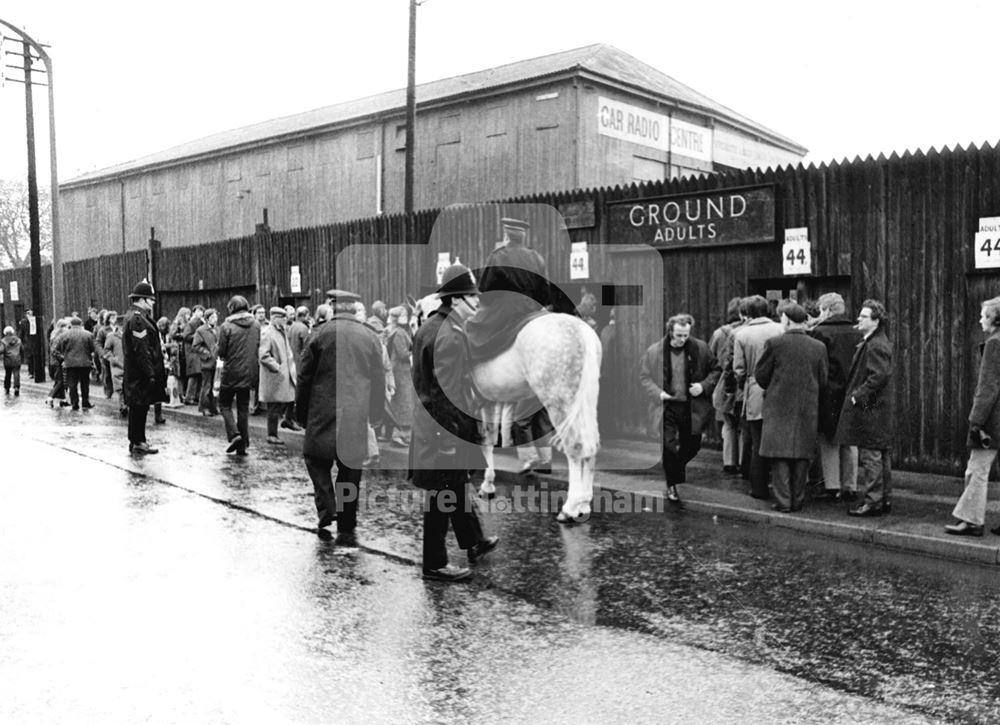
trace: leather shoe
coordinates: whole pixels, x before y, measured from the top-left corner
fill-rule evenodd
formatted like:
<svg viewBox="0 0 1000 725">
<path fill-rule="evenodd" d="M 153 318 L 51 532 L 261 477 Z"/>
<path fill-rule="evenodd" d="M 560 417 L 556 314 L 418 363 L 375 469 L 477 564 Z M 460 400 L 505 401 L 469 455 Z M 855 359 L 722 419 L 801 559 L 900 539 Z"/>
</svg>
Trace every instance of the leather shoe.
<svg viewBox="0 0 1000 725">
<path fill-rule="evenodd" d="M 675 485 L 668 485 L 667 487 L 666 500 L 672 504 L 676 504 L 680 503 L 680 499 Z"/>
<path fill-rule="evenodd" d="M 812 497 L 812 501 L 834 501 L 840 499 L 840 492 L 834 489 L 825 489 L 816 493 Z"/>
<path fill-rule="evenodd" d="M 130 452 L 146 455 L 158 453 L 158 449 L 152 447 L 146 442 L 140 442 L 142 443 L 130 444 Z"/>
<path fill-rule="evenodd" d="M 422 575 L 425 580 L 452 582 L 460 581 L 471 577 L 471 570 L 463 567 L 457 567 L 449 564 L 441 568 L 432 570 L 424 569 Z"/>
<path fill-rule="evenodd" d="M 165 417 L 160 416 L 155 419 L 155 424 L 162 425 L 162 424 L 166 424 L 167 421 L 166 421 Z"/>
<path fill-rule="evenodd" d="M 982 537 L 984 531 L 984 527 L 980 525 L 975 525 L 961 519 L 958 523 L 946 525 L 944 528 L 947 533 L 952 535 Z"/>
<path fill-rule="evenodd" d="M 848 515 L 854 517 L 879 517 L 883 515 L 883 510 L 881 506 L 876 507 L 866 502 L 854 509 L 848 510 Z"/>
<path fill-rule="evenodd" d="M 499 542 L 499 536 L 491 536 L 484 539 L 467 550 L 468 561 L 471 565 L 494 549 L 495 549 Z"/>
<path fill-rule="evenodd" d="M 771 506 L 773 510 L 779 513 L 791 513 L 792 509 L 788 507 L 780 506 L 779 504 L 775 504 Z"/>
<path fill-rule="evenodd" d="M 339 531 L 336 536 L 334 543 L 336 545 L 354 548 L 358 547 L 358 543 L 356 535 L 354 531 Z"/>
<path fill-rule="evenodd" d="M 226 452 L 229 453 L 240 450 L 243 445 L 243 440 L 240 435 L 236 435 L 229 443 L 228 447 L 226 448 Z"/>
<path fill-rule="evenodd" d="M 267 443 L 273 445 L 285 445 L 284 441 L 282 441 L 279 437 L 275 436 L 267 436 Z"/>
<path fill-rule="evenodd" d="M 89 403 L 84 403 L 80 406 L 85 409 L 91 409 L 95 407 L 94 404 L 87 402 Z"/>
<path fill-rule="evenodd" d="M 295 431 L 299 431 L 304 430 L 297 422 L 285 420 L 281 422 L 280 427 L 286 429 Z"/>
</svg>

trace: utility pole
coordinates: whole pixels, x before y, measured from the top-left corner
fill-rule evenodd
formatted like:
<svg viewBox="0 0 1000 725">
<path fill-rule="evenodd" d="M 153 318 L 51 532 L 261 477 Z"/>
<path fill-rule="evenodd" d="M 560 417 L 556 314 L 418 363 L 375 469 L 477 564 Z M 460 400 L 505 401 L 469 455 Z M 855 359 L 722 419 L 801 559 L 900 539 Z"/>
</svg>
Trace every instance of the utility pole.
<svg viewBox="0 0 1000 725">
<path fill-rule="evenodd" d="M 33 310 L 37 311 L 38 325 L 33 356 L 36 361 L 44 360 L 44 350 L 42 328 L 42 294 L 38 197 L 36 170 L 32 81 L 31 75 L 32 67 L 31 49 L 27 41 L 23 41 L 23 67 L 25 83 L 25 107 L 27 134 L 28 190 L 32 303 Z M 35 381 L 44 381 L 44 366 L 36 363 Z"/>
<path fill-rule="evenodd" d="M 52 319 L 63 306 L 63 286 L 59 226 L 59 204 L 56 153 L 53 78 L 52 62 L 44 46 L 33 39 L 27 33 L 8 22 L 0 19 L 0 25 L 15 34 L 23 46 L 23 79 L 4 77 L 3 80 L 25 83 L 26 89 L 26 114 L 28 145 L 28 168 L 31 278 L 32 290 L 32 304 L 37 322 L 37 336 L 35 381 L 44 381 L 44 337 L 44 308 L 42 301 L 40 242 L 37 183 L 35 164 L 33 103 L 32 88 L 32 72 L 44 72 L 47 81 L 48 93 L 50 179 L 51 197 L 50 201 L 52 256 Z M 45 66 L 44 71 L 32 70 L 33 59 L 40 59 Z M 5 54 L 21 55 L 12 51 L 8 53 L 0 53 L 0 66 L 7 68 L 18 68 L 6 65 Z"/>
<path fill-rule="evenodd" d="M 408 79 L 406 97 L 406 132 L 404 194 L 404 212 L 406 216 L 407 241 L 412 241 L 413 229 L 412 217 L 414 202 L 413 198 L 415 146 L 415 68 L 416 42 L 416 18 L 417 0 L 410 0 L 409 7 L 409 38 L 408 61 Z"/>
</svg>

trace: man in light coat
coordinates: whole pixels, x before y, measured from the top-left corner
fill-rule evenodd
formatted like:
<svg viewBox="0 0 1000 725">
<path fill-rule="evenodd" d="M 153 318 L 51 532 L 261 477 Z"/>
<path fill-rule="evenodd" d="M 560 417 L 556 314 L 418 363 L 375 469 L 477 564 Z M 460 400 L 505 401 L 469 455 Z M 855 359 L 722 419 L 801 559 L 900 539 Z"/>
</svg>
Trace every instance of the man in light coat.
<svg viewBox="0 0 1000 725">
<path fill-rule="evenodd" d="M 760 455 L 771 459 L 776 511 L 786 513 L 800 510 L 804 502 L 808 470 L 815 451 L 818 428 L 820 396 L 827 383 L 827 354 L 823 344 L 807 336 L 808 316 L 803 307 L 793 302 L 787 302 L 778 308 L 785 333 L 768 339 L 754 373 L 755 380 L 764 391 Z"/>
<path fill-rule="evenodd" d="M 712 394 L 721 371 L 706 342 L 690 336 L 694 321 L 689 314 L 678 314 L 667 321 L 665 337 L 647 349 L 640 363 L 640 383 L 647 396 L 651 414 L 662 432 L 661 455 L 668 501 L 677 504 L 680 500 L 676 486 L 686 481 L 686 466 L 700 450 L 703 431 L 713 418 Z"/>
<path fill-rule="evenodd" d="M 837 444 L 859 446 L 859 469 L 858 478 L 859 494 L 864 494 L 864 503 L 848 512 L 850 516 L 872 517 L 889 513 L 891 506 L 891 448 L 893 441 L 892 386 L 892 348 L 885 331 L 886 309 L 882 303 L 873 299 L 864 300 L 858 319 L 858 326 L 864 336 L 855 353 L 848 378 L 847 390 L 838 425 L 836 440 Z"/>
<path fill-rule="evenodd" d="M 970 452 L 965 475 L 965 489 L 953 511 L 953 516 L 959 521 L 945 526 L 946 532 L 953 535 L 982 536 L 985 523 L 989 474 L 993 462 L 997 455 L 1000 444 L 1000 296 L 982 302 L 979 324 L 988 339 L 980 345 L 981 357 L 977 386 L 969 418 L 968 441 Z M 992 533 L 1000 535 L 1000 526 L 991 529 Z"/>
<path fill-rule="evenodd" d="M 782 334 L 784 330 L 781 324 L 773 321 L 769 316 L 769 305 L 766 299 L 757 294 L 746 299 L 746 306 L 748 321 L 734 333 L 733 368 L 738 386 L 743 389 L 743 416 L 750 433 L 750 496 L 765 500 L 769 495 L 769 463 L 759 452 L 763 427 L 763 390 L 756 380 L 755 371 L 767 340 Z"/>
<path fill-rule="evenodd" d="M 361 299 L 354 293 L 335 289 L 327 292 L 327 297 L 334 310 L 334 316 L 310 335 L 303 351 L 296 396 L 296 414 L 305 431 L 303 454 L 307 470 L 313 483 L 320 536 L 329 535 L 325 528 L 337 521 L 337 545 L 357 547 L 356 530 L 359 491 L 363 462 L 367 454 L 367 433 L 369 421 L 380 419 L 384 406 L 385 384 L 381 345 L 376 334 L 355 316 L 355 304 Z M 336 484 L 331 477 L 334 463 L 338 466 Z"/>
<path fill-rule="evenodd" d="M 270 323 L 261 333 L 260 343 L 258 351 L 259 369 L 259 401 L 267 406 L 267 443 L 274 445 L 284 445 L 283 441 L 278 437 L 278 427 L 279 419 L 289 406 L 294 403 L 296 392 L 296 360 L 285 331 L 286 314 L 284 308 L 275 306 L 270 309 Z"/>
</svg>

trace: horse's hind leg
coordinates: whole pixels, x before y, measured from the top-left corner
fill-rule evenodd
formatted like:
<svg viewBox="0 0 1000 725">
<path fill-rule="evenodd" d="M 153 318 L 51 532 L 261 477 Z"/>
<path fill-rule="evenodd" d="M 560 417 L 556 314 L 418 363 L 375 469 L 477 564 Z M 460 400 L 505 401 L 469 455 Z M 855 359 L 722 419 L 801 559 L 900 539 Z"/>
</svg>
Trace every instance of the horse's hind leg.
<svg viewBox="0 0 1000 725">
<path fill-rule="evenodd" d="M 594 457 L 581 458 L 567 456 L 568 464 L 569 480 L 566 500 L 556 519 L 561 523 L 574 523 L 588 520 L 591 512 L 591 504 L 594 475 Z"/>
</svg>

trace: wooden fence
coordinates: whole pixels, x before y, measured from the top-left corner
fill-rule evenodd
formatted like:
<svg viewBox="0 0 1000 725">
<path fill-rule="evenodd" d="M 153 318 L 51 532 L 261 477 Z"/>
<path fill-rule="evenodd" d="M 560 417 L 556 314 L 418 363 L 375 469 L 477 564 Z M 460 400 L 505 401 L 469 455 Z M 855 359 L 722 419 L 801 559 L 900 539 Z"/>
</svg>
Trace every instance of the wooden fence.
<svg viewBox="0 0 1000 725">
<path fill-rule="evenodd" d="M 598 294 L 625 285 L 638 285 L 648 300 L 656 298 L 658 315 L 629 305 L 618 307 L 613 361 L 604 384 L 613 387 L 612 408 L 601 424 L 605 432 L 637 434 L 642 429 L 645 404 L 636 382 L 638 360 L 644 349 L 662 336 L 662 319 L 682 310 L 696 317 L 695 335 L 707 339 L 721 322 L 728 298 L 771 288 L 794 289 L 800 298 L 837 290 L 845 295 L 852 316 L 867 296 L 884 300 L 889 312 L 889 335 L 894 345 L 896 464 L 901 468 L 958 474 L 964 465 L 966 420 L 976 379 L 979 302 L 1000 293 L 1000 274 L 975 268 L 973 241 L 981 217 L 1000 216 L 1000 153 L 990 145 L 811 166 L 739 172 L 613 188 L 540 195 L 506 201 L 497 206 L 468 206 L 416 213 L 409 233 L 403 215 L 366 219 L 313 228 L 273 231 L 263 228 L 253 236 L 182 248 L 154 249 L 155 282 L 161 292 L 160 311 L 169 315 L 182 304 L 219 304 L 236 291 L 266 305 L 289 302 L 314 306 L 323 301 L 325 290 L 335 286 L 353 289 L 368 302 L 378 298 L 395 305 L 407 295 L 418 296 L 433 287 L 437 254 L 446 252 L 472 267 L 480 265 L 499 237 L 501 216 L 530 217 L 533 246 L 545 256 L 551 278 L 577 300 L 584 286 Z M 660 268 L 646 255 L 626 255 L 609 235 L 607 204 L 625 200 L 676 195 L 763 184 L 775 190 L 775 243 L 670 249 L 659 252 Z M 65 266 L 66 304 L 82 310 L 90 304 L 123 307 L 128 290 L 146 271 L 146 251 L 80 261 Z M 807 226 L 813 253 L 810 276 L 783 278 L 780 248 L 784 229 Z M 569 280 L 570 243 L 588 242 L 591 278 L 582 283 Z M 0 270 L 0 284 L 17 279 L 22 299 L 31 299 L 27 270 Z M 291 266 L 299 267 L 301 292 L 291 290 Z M 564 213 L 567 230 L 550 209 Z"/>
</svg>

